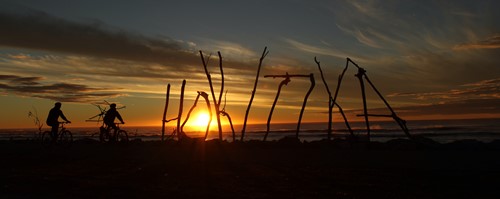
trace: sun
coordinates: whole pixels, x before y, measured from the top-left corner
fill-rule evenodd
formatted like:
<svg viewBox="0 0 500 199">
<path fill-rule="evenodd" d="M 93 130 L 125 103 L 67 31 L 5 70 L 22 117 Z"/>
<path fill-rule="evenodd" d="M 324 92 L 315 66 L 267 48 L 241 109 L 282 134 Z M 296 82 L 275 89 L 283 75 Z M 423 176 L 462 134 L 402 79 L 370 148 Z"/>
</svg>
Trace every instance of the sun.
<svg viewBox="0 0 500 199">
<path fill-rule="evenodd" d="M 210 116 L 208 112 L 204 111 L 199 111 L 201 112 L 196 113 L 190 122 L 190 127 L 194 130 L 201 131 L 205 131 L 207 126 L 210 119 Z"/>
</svg>

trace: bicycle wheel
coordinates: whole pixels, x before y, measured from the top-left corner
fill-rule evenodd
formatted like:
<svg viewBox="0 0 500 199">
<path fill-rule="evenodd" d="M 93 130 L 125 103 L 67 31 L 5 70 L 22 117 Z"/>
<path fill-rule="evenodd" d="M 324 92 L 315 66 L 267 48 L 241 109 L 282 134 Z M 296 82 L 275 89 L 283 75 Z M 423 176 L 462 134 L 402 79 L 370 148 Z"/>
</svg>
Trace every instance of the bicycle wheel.
<svg viewBox="0 0 500 199">
<path fill-rule="evenodd" d="M 62 131 L 60 135 L 58 140 L 61 146 L 66 147 L 66 148 L 71 146 L 72 144 L 73 139 L 72 134 L 69 130 L 66 130 Z"/>
<path fill-rule="evenodd" d="M 42 133 L 41 139 L 41 143 L 43 147 L 50 147 L 52 143 L 51 131 L 50 133 L 50 131 L 46 131 Z"/>
<path fill-rule="evenodd" d="M 117 133 L 116 137 L 116 141 L 119 142 L 127 142 L 128 140 L 128 136 L 127 132 L 123 130 L 119 130 Z"/>
<path fill-rule="evenodd" d="M 110 141 L 110 134 L 105 130 L 101 130 L 99 135 L 99 139 L 101 141 L 99 142 L 106 143 Z"/>
</svg>

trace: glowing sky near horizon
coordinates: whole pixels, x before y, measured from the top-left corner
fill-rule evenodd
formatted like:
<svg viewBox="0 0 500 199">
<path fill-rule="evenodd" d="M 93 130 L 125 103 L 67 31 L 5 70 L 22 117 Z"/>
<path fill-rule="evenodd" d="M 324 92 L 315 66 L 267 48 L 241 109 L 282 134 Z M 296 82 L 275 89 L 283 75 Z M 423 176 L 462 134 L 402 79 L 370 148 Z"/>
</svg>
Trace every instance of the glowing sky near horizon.
<svg viewBox="0 0 500 199">
<path fill-rule="evenodd" d="M 293 0 L 289 1 L 99 1 L 95 0 L 75 1 L 0 0 L 0 110 L 0 128 L 33 127 L 27 112 L 36 110 L 43 121 L 55 101 L 62 101 L 64 114 L 78 126 L 96 125 L 85 123 L 86 119 L 99 112 L 91 103 L 101 103 L 105 100 L 128 106 L 120 111 L 128 125 L 161 125 L 166 85 L 172 86 L 168 118 L 175 117 L 177 113 L 181 82 L 187 80 L 184 110 L 188 110 L 199 91 L 211 92 L 197 51 L 211 56 L 209 66 L 217 96 L 221 79 L 218 65 L 217 50 L 222 53 L 227 93 L 226 109 L 235 123 L 241 123 L 251 94 L 259 59 L 265 46 L 270 50 L 264 61 L 255 97 L 248 122 L 266 122 L 280 79 L 264 78 L 268 74 L 314 74 L 317 83 L 308 101 L 303 121 L 327 121 L 328 97 L 313 57 L 320 61 L 327 81 L 332 92 L 348 57 L 367 70 L 367 74 L 400 116 L 404 119 L 500 118 L 500 23 L 499 0 L 407 1 L 348 0 L 320 1 Z M 294 78 L 283 90 L 272 118 L 276 122 L 296 122 L 304 97 L 310 84 L 308 79 Z M 355 115 L 362 109 L 359 85 L 354 75 L 357 71 L 351 66 L 344 79 L 338 100 L 352 120 L 360 120 Z M 383 103 L 369 89 L 367 106 L 374 111 L 383 111 Z M 204 110 L 204 104 L 199 103 L 196 111 Z M 339 120 L 340 116 L 336 111 L 334 119 Z"/>
</svg>

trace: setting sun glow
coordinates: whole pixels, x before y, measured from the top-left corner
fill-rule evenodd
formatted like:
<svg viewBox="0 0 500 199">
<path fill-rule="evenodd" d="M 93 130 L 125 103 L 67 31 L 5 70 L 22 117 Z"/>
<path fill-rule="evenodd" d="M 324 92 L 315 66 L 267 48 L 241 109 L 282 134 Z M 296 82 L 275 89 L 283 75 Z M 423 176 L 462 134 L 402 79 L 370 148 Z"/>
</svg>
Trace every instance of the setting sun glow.
<svg viewBox="0 0 500 199">
<path fill-rule="evenodd" d="M 199 131 L 205 131 L 206 129 L 206 127 L 210 119 L 210 116 L 208 112 L 202 111 L 203 112 L 198 112 L 192 119 L 192 121 L 190 121 L 189 125 L 191 128 L 191 129 Z"/>
</svg>

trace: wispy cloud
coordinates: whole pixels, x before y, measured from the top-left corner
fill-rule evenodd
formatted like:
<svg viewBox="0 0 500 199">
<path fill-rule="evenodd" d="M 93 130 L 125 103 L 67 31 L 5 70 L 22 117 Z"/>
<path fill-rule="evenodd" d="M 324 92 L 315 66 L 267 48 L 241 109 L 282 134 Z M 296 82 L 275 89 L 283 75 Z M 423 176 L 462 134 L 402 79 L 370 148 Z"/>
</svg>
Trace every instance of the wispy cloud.
<svg viewBox="0 0 500 199">
<path fill-rule="evenodd" d="M 500 49 L 500 34 L 499 34 L 492 36 L 480 41 L 469 43 L 459 44 L 454 46 L 453 49 L 454 50 L 466 50 L 485 49 Z"/>
<path fill-rule="evenodd" d="M 358 60 L 365 61 L 366 61 L 365 57 L 353 54 L 350 54 L 334 48 L 323 48 L 316 46 L 311 45 L 304 43 L 291 39 L 284 39 L 285 43 L 286 42 L 295 48 L 296 48 L 302 51 L 311 53 L 319 55 L 324 55 L 344 59 L 348 57 L 352 57 Z"/>
<path fill-rule="evenodd" d="M 467 84 L 460 86 L 463 88 L 454 89 L 446 91 L 438 92 L 409 93 L 394 93 L 388 96 L 390 97 L 411 97 L 415 99 L 424 100 L 432 99 L 447 100 L 455 100 L 462 99 L 460 100 L 477 99 L 500 99 L 500 78 L 495 78 L 497 79 L 492 79 L 480 81 L 475 83 Z"/>
<path fill-rule="evenodd" d="M 231 42 L 227 41 L 222 41 L 210 39 L 203 39 L 203 44 L 199 44 L 202 46 L 206 46 L 206 48 L 213 49 L 217 49 L 217 51 L 220 51 L 223 56 L 235 60 L 235 59 L 242 60 L 255 60 L 259 55 L 255 52 L 253 50 L 249 49 L 238 43 Z"/>
</svg>

